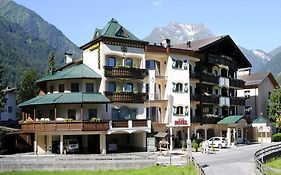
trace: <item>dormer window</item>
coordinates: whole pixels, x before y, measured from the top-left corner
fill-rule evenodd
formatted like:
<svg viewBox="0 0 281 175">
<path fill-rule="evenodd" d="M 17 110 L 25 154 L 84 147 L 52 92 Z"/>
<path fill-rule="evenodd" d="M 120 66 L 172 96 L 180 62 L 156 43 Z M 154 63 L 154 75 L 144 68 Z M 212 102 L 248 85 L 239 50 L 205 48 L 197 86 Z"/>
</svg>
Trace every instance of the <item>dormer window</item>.
<svg viewBox="0 0 281 175">
<path fill-rule="evenodd" d="M 115 36 L 119 37 L 123 37 L 127 38 L 128 36 L 128 34 L 123 28 L 122 26 L 116 33 Z"/>
</svg>

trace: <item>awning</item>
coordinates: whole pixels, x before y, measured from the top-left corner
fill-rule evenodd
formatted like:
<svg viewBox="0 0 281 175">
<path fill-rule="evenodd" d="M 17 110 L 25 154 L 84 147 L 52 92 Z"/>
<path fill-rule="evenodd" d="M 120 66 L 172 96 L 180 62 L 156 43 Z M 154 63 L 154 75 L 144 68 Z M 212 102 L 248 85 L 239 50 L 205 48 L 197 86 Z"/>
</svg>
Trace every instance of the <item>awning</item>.
<svg viewBox="0 0 281 175">
<path fill-rule="evenodd" d="M 244 115 L 232 115 L 234 116 L 229 116 L 224 118 L 217 123 L 218 124 L 233 124 L 238 123 L 243 117 L 244 119 Z"/>
<path fill-rule="evenodd" d="M 162 138 L 167 136 L 168 133 L 159 132 L 154 136 L 157 137 Z"/>
<path fill-rule="evenodd" d="M 73 104 L 92 103 L 110 103 L 110 101 L 107 97 L 100 93 L 88 93 L 78 92 L 74 92 L 72 93 L 56 93 L 41 95 L 34 98 L 21 103 L 18 106 L 20 107 L 38 105 L 58 104 Z"/>
</svg>

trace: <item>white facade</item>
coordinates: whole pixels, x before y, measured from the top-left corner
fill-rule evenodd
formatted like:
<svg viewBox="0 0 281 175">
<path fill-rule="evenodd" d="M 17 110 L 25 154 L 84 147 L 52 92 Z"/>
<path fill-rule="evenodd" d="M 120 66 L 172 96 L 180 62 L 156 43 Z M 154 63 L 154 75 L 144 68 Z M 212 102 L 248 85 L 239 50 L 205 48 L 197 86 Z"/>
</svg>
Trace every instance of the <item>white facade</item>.
<svg viewBox="0 0 281 175">
<path fill-rule="evenodd" d="M 6 102 L 5 107 L 1 110 L 0 117 L 0 121 L 7 121 L 11 120 L 15 121 L 18 120 L 17 115 L 18 110 L 16 102 L 16 90 L 15 88 L 11 88 L 11 89 L 8 88 L 4 90 L 5 98 L 6 98 Z"/>
<path fill-rule="evenodd" d="M 239 112 L 241 113 L 245 113 L 245 115 L 249 115 L 253 121 L 257 116 L 268 116 L 268 105 L 271 92 L 275 89 L 275 87 L 269 77 L 266 77 L 261 83 L 257 85 L 250 88 L 243 89 L 241 90 L 237 90 L 237 97 L 244 97 L 246 98 L 245 103 L 245 108 L 243 107 L 239 107 Z"/>
</svg>

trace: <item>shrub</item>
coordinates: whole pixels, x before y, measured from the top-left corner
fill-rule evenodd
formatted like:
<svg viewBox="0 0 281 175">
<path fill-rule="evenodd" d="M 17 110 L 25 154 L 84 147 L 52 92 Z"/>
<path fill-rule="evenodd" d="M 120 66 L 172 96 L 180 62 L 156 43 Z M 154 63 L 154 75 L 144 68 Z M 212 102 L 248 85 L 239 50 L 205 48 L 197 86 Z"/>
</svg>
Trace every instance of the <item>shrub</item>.
<svg viewBox="0 0 281 175">
<path fill-rule="evenodd" d="M 100 122 L 101 120 L 101 119 L 97 117 L 93 117 L 89 120 L 92 122 Z"/>
<path fill-rule="evenodd" d="M 278 134 L 274 134 L 272 137 L 272 141 L 277 142 L 281 141 L 281 133 L 276 133 Z"/>
<path fill-rule="evenodd" d="M 196 140 L 193 140 L 192 143 L 192 148 L 194 148 L 197 153 L 197 150 L 199 146 Z"/>
</svg>

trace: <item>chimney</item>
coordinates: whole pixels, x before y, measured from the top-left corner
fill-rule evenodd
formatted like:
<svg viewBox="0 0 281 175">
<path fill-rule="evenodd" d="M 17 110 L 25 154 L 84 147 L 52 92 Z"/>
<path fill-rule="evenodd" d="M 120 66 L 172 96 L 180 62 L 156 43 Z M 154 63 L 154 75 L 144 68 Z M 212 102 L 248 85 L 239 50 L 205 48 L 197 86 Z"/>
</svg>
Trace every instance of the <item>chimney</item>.
<svg viewBox="0 0 281 175">
<path fill-rule="evenodd" d="M 164 38 L 166 39 L 162 39 L 160 45 L 161 45 L 166 48 L 169 48 L 171 46 L 170 39 Z"/>
<path fill-rule="evenodd" d="M 73 59 L 70 57 L 74 54 L 66 52 L 65 53 L 65 64 L 67 64 L 74 61 L 73 60 Z"/>
<path fill-rule="evenodd" d="M 186 44 L 188 49 L 189 48 L 191 47 L 191 42 L 189 41 L 188 40 Z"/>
</svg>

